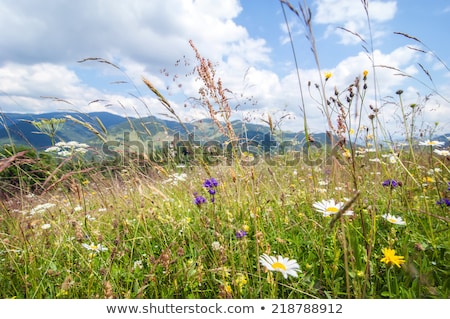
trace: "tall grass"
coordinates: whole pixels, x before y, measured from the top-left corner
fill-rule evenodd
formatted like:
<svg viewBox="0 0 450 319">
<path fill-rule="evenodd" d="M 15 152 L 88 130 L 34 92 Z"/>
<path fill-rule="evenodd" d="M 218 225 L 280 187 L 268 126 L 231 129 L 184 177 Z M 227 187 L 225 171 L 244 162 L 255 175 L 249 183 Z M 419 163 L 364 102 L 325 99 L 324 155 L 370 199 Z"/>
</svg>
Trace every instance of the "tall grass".
<svg viewBox="0 0 450 319">
<path fill-rule="evenodd" d="M 217 150 L 218 163 L 212 164 L 203 157 L 211 150 L 189 144 L 188 159 L 197 159 L 181 163 L 174 160 L 180 150 L 175 148 L 165 155 L 166 161 L 155 161 L 151 154 L 130 151 L 120 153 L 119 159 L 89 162 L 83 157 L 55 158 L 54 166 L 38 167 L 45 178 L 35 180 L 39 191 L 19 190 L 0 203 L 0 296 L 6 298 L 450 298 L 449 154 L 436 143 L 418 143 L 414 129 L 420 104 L 407 111 L 399 90 L 395 106 L 402 110 L 407 147 L 392 143 L 379 116 L 380 109 L 366 103 L 367 88 L 377 83 L 369 80 L 369 71 L 357 74 L 354 82 L 329 94 L 326 85 L 329 75 L 323 76 L 319 85 L 320 107 L 325 111 L 331 144 L 321 148 L 307 132 L 308 119 L 304 111 L 305 146 L 302 152 L 295 150 L 249 154 L 244 147 L 249 141 L 240 139 L 232 127 L 230 99 L 211 62 L 203 57 L 194 44 L 190 42 L 197 59 L 196 74 L 203 83 L 198 98 L 229 145 Z M 284 277 L 282 272 L 271 271 L 258 260 L 264 254 L 295 259 L 300 269 L 295 276 Z M 305 3 L 297 9 L 287 1 L 279 1 L 305 23 L 319 72 L 319 55 L 314 45 L 311 12 Z M 24 169 L 18 153 L 2 153 L 0 172 L 11 168 Z M 144 83 L 174 117 L 181 120 L 163 94 L 146 78 Z M 371 126 L 363 127 L 352 110 L 369 112 Z M 316 210 L 319 202 L 332 199 L 340 203 L 321 213 Z M 103 142 L 108 142 L 108 133 L 104 127 L 99 131 L 91 126 L 93 134 Z M 363 6 L 370 24 L 368 2 L 362 1 Z M 300 93 L 304 95 L 304 80 L 299 77 Z M 151 132 L 142 127 L 151 139 Z M 390 256 L 387 249 L 396 250 Z"/>
</svg>

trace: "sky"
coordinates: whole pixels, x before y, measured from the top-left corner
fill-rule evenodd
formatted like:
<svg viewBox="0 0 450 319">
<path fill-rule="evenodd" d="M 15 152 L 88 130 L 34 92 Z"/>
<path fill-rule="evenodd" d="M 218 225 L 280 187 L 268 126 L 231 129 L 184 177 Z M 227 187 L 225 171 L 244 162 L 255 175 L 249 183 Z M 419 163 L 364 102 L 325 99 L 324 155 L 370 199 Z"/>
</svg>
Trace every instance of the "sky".
<svg viewBox="0 0 450 319">
<path fill-rule="evenodd" d="M 407 117 L 415 109 L 415 126 L 423 132 L 450 133 L 450 45 L 448 34 L 450 23 L 450 3 L 445 0 L 386 0 L 368 1 L 370 28 L 362 0 L 309 0 L 291 1 L 294 9 L 309 8 L 312 14 L 311 25 L 316 48 L 317 61 L 311 49 L 311 42 L 303 21 L 278 0 L 80 0 L 76 1 L 66 0 L 1 0 L 0 8 L 0 113 L 41 113 L 57 111 L 95 112 L 102 111 L 133 117 L 155 116 L 167 118 L 167 111 L 143 83 L 142 77 L 147 78 L 165 96 L 182 120 L 188 122 L 208 117 L 207 109 L 195 102 L 201 83 L 192 72 L 198 63 L 188 41 L 193 41 L 200 54 L 214 63 L 216 75 L 230 92 L 229 103 L 233 110 L 233 118 L 260 124 L 270 116 L 278 128 L 298 132 L 303 131 L 303 117 L 305 113 L 310 133 L 323 132 L 328 129 L 320 92 L 314 85 L 323 83 L 326 97 L 334 96 L 335 89 L 342 93 L 367 69 L 367 89 L 365 97 L 350 108 L 353 129 L 370 124 L 371 106 L 378 109 L 379 126 L 395 135 L 404 132 L 398 90 L 402 90 L 401 100 Z M 332 124 L 336 126 L 336 113 L 331 109 Z M 325 72 L 333 75 L 324 82 Z M 345 103 L 345 93 L 341 97 Z"/>
</svg>

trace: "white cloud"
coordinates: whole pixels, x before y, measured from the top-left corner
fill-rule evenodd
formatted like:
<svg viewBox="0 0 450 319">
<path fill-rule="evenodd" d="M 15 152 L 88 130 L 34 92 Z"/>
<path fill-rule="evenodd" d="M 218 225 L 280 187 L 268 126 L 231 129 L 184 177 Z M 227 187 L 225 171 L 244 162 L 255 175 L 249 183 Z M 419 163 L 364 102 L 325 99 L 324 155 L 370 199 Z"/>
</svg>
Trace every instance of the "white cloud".
<svg viewBox="0 0 450 319">
<path fill-rule="evenodd" d="M 177 114 L 185 121 L 207 117 L 207 112 L 202 106 L 184 107 L 185 100 L 190 97 L 197 97 L 200 84 L 195 75 L 185 77 L 197 63 L 188 42 L 191 38 L 202 55 L 217 64 L 217 76 L 223 80 L 224 85 L 236 94 L 230 102 L 234 108 L 237 104 L 236 118 L 257 120 L 269 114 L 276 119 L 288 114 L 296 114 L 296 119 L 286 120 L 284 128 L 296 131 L 303 131 L 300 94 L 295 71 L 284 74 L 272 68 L 284 62 L 271 60 L 272 49 L 265 39 L 251 37 L 245 28 L 234 21 L 242 9 L 237 0 L 222 1 L 210 0 L 181 0 L 147 1 L 143 0 L 113 1 L 99 0 L 59 1 L 43 0 L 38 3 L 21 0 L 5 0 L 0 3 L 0 25 L 3 41 L 0 47 L 0 88 L 0 112 L 43 112 L 75 108 L 81 112 L 104 111 L 135 116 L 135 110 L 142 116 L 168 113 L 156 98 L 142 83 L 142 75 L 150 80 L 170 101 Z M 329 35 L 336 33 L 344 43 L 352 43 L 356 38 L 348 33 L 338 33 L 336 26 L 343 26 L 363 36 L 367 36 L 366 17 L 361 2 L 353 0 L 322 0 L 316 2 L 317 8 L 314 22 L 327 25 Z M 365 69 L 369 70 L 369 92 L 366 104 L 374 103 L 371 61 L 364 51 L 341 60 L 329 70 L 334 76 L 327 82 L 328 96 L 333 94 L 335 85 L 342 92 Z M 388 52 L 378 50 L 374 52 L 375 64 L 397 68 L 411 75 L 417 74 L 417 51 L 401 47 Z M 313 95 L 317 98 L 313 85 L 320 79 L 316 69 L 302 69 L 301 74 L 305 104 L 310 128 L 317 133 L 327 129 L 325 119 L 316 102 L 310 97 L 306 83 L 311 80 Z M 405 90 L 405 98 L 413 102 L 417 99 L 415 90 L 405 77 L 395 75 L 396 71 L 381 67 L 376 72 L 380 100 L 400 89 Z M 393 18 L 397 9 L 395 1 L 370 1 L 370 12 L 376 38 L 384 33 L 381 24 Z M 108 65 L 91 62 L 80 64 L 74 62 L 87 57 L 102 57 L 120 66 L 121 72 Z M 444 118 L 445 106 L 432 111 L 426 121 Z M 40 96 L 52 96 L 67 100 L 70 104 L 44 99 Z M 388 119 L 394 115 L 393 108 L 383 107 L 383 114 Z M 294 34 L 302 32 L 299 23 L 294 21 Z M 126 81 L 131 83 L 110 86 L 109 81 Z M 99 98 L 103 101 L 89 103 Z M 179 66 L 174 63 L 180 59 Z M 171 80 L 178 74 L 176 81 Z"/>
<path fill-rule="evenodd" d="M 366 13 L 363 5 L 360 1 L 348 0 L 318 0 L 314 3 L 317 7 L 313 22 L 320 24 L 328 25 L 326 35 L 337 34 L 340 38 L 342 44 L 352 44 L 359 43 L 359 39 L 355 35 L 340 29 L 336 28 L 343 27 L 367 40 L 369 36 Z M 397 10 L 397 5 L 396 1 L 369 1 L 369 14 L 373 30 L 373 38 L 379 38 L 385 33 L 378 28 L 378 24 L 393 19 Z"/>
</svg>

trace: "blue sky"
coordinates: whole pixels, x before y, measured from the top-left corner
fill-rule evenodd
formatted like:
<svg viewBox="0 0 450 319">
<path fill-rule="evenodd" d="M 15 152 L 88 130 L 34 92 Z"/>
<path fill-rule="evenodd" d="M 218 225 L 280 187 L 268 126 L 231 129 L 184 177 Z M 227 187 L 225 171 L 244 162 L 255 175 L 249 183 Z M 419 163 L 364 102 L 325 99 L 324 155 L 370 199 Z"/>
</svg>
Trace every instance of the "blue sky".
<svg viewBox="0 0 450 319">
<path fill-rule="evenodd" d="M 0 6 L 0 111 L 40 113 L 59 110 L 106 111 L 131 116 L 161 115 L 166 112 L 151 93 L 142 84 L 141 77 L 145 76 L 167 97 L 183 120 L 191 121 L 207 116 L 207 110 L 199 106 L 184 107 L 187 98 L 198 96 L 198 83 L 193 76 L 184 76 L 192 70 L 195 60 L 188 42 L 191 38 L 203 56 L 217 63 L 217 73 L 238 98 L 230 100 L 233 106 L 239 105 L 234 114 L 235 118 L 259 122 L 270 114 L 275 120 L 283 118 L 282 128 L 297 131 L 302 131 L 301 105 L 291 46 L 287 39 L 286 26 L 281 6 L 278 0 L 164 0 L 148 1 L 144 0 L 110 1 L 99 0 L 61 1 L 43 0 L 36 2 L 21 0 L 3 0 Z M 370 38 L 363 4 L 357 0 L 310 0 L 304 2 L 311 8 L 313 28 L 322 72 L 332 72 L 333 76 L 326 84 L 328 95 L 332 95 L 335 87 L 342 91 L 365 69 L 369 70 L 369 88 L 362 116 L 364 124 L 370 111 L 369 104 L 378 105 L 383 125 L 394 134 L 400 133 L 400 111 L 390 103 L 399 89 L 404 90 L 404 104 L 419 103 L 429 94 L 433 93 L 422 107 L 417 122 L 425 132 L 439 122 L 438 131 L 450 132 L 448 116 L 450 109 L 450 72 L 444 67 L 450 65 L 450 46 L 447 35 L 450 25 L 450 2 L 443 0 L 425 1 L 417 0 L 389 0 L 369 1 L 369 7 L 375 63 L 396 68 L 418 80 L 411 80 L 386 68 L 378 68 L 374 79 L 369 57 L 358 37 L 338 28 L 344 27 L 359 35 L 369 43 Z M 302 23 L 285 5 L 287 17 L 293 36 L 303 88 L 307 82 L 318 83 L 322 74 L 318 73 Z M 325 118 L 312 97 L 305 96 L 310 131 L 321 132 L 327 129 Z M 76 62 L 89 57 L 103 58 L 120 66 L 121 71 L 99 62 Z M 393 34 L 401 31 L 421 40 L 426 46 L 411 39 Z M 431 74 L 433 84 L 421 69 L 419 63 Z M 57 97 L 71 103 L 58 102 L 44 97 Z M 378 96 L 374 96 L 375 79 L 378 86 Z M 298 10 L 298 0 L 291 4 Z M 430 50 L 445 63 L 440 63 Z M 177 82 L 171 81 L 176 73 Z M 246 97 L 253 102 L 244 103 Z M 183 62 L 176 66 L 177 59 Z M 162 68 L 170 75 L 165 76 Z"/>
</svg>

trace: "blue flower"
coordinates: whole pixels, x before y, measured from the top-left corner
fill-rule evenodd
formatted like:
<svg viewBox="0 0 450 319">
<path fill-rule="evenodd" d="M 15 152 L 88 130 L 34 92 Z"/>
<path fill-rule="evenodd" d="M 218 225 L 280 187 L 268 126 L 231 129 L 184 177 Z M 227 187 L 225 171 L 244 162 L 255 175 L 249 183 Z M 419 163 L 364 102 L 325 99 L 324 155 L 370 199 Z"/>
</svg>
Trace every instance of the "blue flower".
<svg viewBox="0 0 450 319">
<path fill-rule="evenodd" d="M 218 183 L 216 179 L 214 178 L 209 178 L 211 179 L 206 179 L 204 183 L 203 182 L 203 186 L 206 188 L 209 188 L 210 189 L 218 186 Z"/>
<path fill-rule="evenodd" d="M 239 239 L 245 237 L 247 234 L 247 232 L 243 230 L 240 230 L 236 232 L 235 235 L 237 239 Z"/>
<path fill-rule="evenodd" d="M 436 204 L 441 205 L 443 205 L 450 206 L 450 199 L 444 198 L 436 202 Z"/>
<path fill-rule="evenodd" d="M 388 179 L 384 181 L 383 180 L 382 186 L 384 187 L 391 186 L 389 187 L 394 188 L 398 186 L 402 186 L 402 182 L 397 181 L 392 179 Z"/>
<path fill-rule="evenodd" d="M 215 201 L 215 197 L 214 197 L 216 193 L 216 187 L 217 187 L 219 183 L 218 182 L 215 178 L 209 178 L 211 179 L 206 179 L 203 184 L 203 187 L 207 188 L 210 195 L 210 200 L 213 204 Z"/>
<path fill-rule="evenodd" d="M 194 200 L 194 203 L 199 206 L 202 204 L 206 203 L 206 198 L 202 196 L 196 196 Z"/>
</svg>

